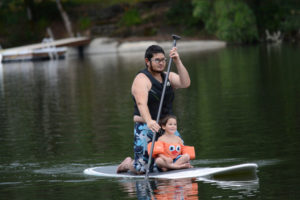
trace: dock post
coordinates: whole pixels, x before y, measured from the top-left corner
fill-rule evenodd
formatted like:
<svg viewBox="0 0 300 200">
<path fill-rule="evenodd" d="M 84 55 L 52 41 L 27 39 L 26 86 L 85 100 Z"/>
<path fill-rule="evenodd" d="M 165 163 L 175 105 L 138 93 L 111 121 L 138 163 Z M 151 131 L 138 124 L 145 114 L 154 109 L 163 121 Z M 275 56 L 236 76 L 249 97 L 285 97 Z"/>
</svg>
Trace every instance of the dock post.
<svg viewBox="0 0 300 200">
<path fill-rule="evenodd" d="M 84 47 L 85 46 L 81 45 L 79 46 L 78 47 L 78 52 L 79 58 L 84 58 Z"/>
</svg>

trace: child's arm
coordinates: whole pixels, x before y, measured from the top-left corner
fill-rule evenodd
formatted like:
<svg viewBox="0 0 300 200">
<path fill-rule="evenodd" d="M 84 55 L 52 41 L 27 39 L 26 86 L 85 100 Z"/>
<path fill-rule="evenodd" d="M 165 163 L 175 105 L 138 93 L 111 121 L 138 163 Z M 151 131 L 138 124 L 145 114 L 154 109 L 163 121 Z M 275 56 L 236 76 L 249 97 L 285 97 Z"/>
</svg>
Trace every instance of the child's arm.
<svg viewBox="0 0 300 200">
<path fill-rule="evenodd" d="M 165 154 L 160 154 L 157 156 L 165 160 L 166 162 L 173 163 L 173 159 L 164 155 Z"/>
</svg>

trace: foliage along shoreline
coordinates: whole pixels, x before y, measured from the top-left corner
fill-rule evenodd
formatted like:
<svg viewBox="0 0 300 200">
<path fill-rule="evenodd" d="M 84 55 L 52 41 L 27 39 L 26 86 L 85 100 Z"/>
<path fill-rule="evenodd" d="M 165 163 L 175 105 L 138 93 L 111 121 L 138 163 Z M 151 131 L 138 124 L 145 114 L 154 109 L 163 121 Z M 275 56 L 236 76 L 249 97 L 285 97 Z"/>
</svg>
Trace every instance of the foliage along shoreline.
<svg viewBox="0 0 300 200">
<path fill-rule="evenodd" d="M 84 1 L 80 0 L 45 0 L 41 1 L 33 0 L 3 0 L 0 4 L 0 44 L 4 48 L 39 42 L 45 37 L 53 35 L 55 39 L 68 37 L 72 34 L 86 36 L 93 38 L 102 37 L 111 37 L 123 40 L 148 40 L 154 38 L 158 40 L 165 40 L 170 34 L 175 33 L 190 39 L 213 40 L 223 40 L 230 44 L 245 44 L 263 42 L 268 40 L 273 41 L 290 41 L 295 42 L 300 40 L 300 6 L 297 0 L 259 0 L 255 1 L 245 0 L 147 0 L 137 1 L 131 0 L 113 1 L 109 3 L 105 0 L 100 2 L 95 0 Z"/>
</svg>

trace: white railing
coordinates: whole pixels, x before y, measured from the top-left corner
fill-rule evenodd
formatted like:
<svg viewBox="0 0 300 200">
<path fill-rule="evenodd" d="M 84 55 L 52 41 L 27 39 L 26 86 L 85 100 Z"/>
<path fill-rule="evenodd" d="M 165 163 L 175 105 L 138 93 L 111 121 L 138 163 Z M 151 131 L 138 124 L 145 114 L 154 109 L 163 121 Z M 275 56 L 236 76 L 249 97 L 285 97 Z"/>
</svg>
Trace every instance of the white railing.
<svg viewBox="0 0 300 200">
<path fill-rule="evenodd" d="M 57 53 L 57 50 L 55 45 L 53 45 L 54 40 L 51 38 L 44 38 L 42 41 L 43 44 L 46 44 L 47 51 L 50 59 L 52 60 L 53 59 L 58 59 L 59 57 Z"/>
</svg>

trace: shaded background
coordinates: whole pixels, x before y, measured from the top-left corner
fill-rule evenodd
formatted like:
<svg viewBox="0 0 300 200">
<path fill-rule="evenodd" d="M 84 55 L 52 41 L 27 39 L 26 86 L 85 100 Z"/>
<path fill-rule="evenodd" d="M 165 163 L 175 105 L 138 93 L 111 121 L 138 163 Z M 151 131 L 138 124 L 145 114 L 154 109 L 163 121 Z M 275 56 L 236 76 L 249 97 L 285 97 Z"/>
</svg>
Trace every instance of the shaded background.
<svg viewBox="0 0 300 200">
<path fill-rule="evenodd" d="M 279 38 L 286 41 L 295 42 L 299 41 L 300 17 L 300 2 L 296 0 L 186 0 L 83 0 L 2 0 L 0 4 L 0 44 L 5 48 L 27 44 L 41 42 L 43 38 L 51 36 L 57 39 L 73 36 L 104 37 L 114 37 L 123 40 L 139 40 L 147 38 L 153 38 L 157 40 L 169 39 L 169 34 L 174 33 L 192 39 L 218 39 L 237 44 L 255 43 L 267 40 L 266 33 L 267 29 L 271 35 L 280 32 Z"/>
</svg>

